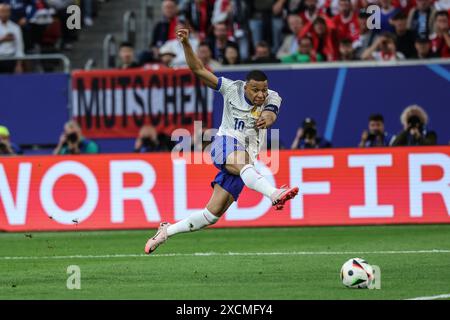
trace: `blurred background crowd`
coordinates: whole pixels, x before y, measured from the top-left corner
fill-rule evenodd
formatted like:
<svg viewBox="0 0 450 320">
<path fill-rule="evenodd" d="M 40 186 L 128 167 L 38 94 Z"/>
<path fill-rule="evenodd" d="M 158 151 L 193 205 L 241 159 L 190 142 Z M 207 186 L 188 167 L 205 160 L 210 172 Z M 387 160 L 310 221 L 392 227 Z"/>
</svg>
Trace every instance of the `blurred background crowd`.
<svg viewBox="0 0 450 320">
<path fill-rule="evenodd" d="M 376 60 L 381 61 L 411 59 L 450 58 L 450 43 L 449 22 L 450 0 L 177 0 L 162 0 L 160 6 L 160 15 L 155 18 L 153 30 L 145 30 L 153 35 L 147 49 L 136 53 L 135 44 L 126 41 L 120 44 L 119 60 L 120 68 L 132 68 L 153 65 L 172 67 L 185 65 L 184 55 L 175 38 L 175 27 L 182 26 L 191 29 L 191 43 L 205 64 L 213 69 L 220 66 L 261 63 L 310 63 L 328 61 Z M 0 0 L 0 57 L 17 56 L 33 53 L 51 53 L 72 50 L 80 32 L 84 32 L 92 26 L 100 8 L 100 0 Z M 70 31 L 65 25 L 68 18 L 67 7 L 74 4 L 81 7 L 83 29 Z M 20 72 L 22 66 L 2 63 L 0 72 Z M 371 18 L 372 11 L 367 9 L 371 4 L 379 7 L 379 26 Z"/>
</svg>

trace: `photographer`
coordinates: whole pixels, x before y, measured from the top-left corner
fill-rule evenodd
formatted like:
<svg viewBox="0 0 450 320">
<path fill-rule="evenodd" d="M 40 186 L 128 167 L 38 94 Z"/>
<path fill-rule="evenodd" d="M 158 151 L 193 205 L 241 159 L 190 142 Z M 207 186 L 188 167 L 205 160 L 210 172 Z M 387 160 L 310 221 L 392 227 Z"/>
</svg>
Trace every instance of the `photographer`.
<svg viewBox="0 0 450 320">
<path fill-rule="evenodd" d="M 99 152 L 98 147 L 96 143 L 83 137 L 81 130 L 77 122 L 71 120 L 64 125 L 64 131 L 60 138 L 59 142 L 54 152 L 55 155 L 82 154 L 95 154 Z"/>
<path fill-rule="evenodd" d="M 315 120 L 311 118 L 306 118 L 303 122 L 301 128 L 298 129 L 296 137 L 292 144 L 291 149 L 310 149 L 325 148 L 329 148 L 332 146 L 330 142 L 325 139 L 317 136 L 318 134 Z"/>
<path fill-rule="evenodd" d="M 396 137 L 386 132 L 385 130 L 384 117 L 380 114 L 374 114 L 369 117 L 368 130 L 364 131 L 361 138 L 361 141 L 358 146 L 362 148 L 367 147 L 383 147 L 390 146 Z"/>
<path fill-rule="evenodd" d="M 170 137 L 165 134 L 161 133 L 158 134 L 154 126 L 148 125 L 144 125 L 140 130 L 138 137 L 135 143 L 135 147 L 134 151 L 137 153 L 158 152 L 171 151 L 173 146 Z"/>
<path fill-rule="evenodd" d="M 4 155 L 8 155 L 12 156 L 13 155 L 22 154 L 22 150 L 16 145 L 10 141 L 10 133 L 7 127 L 1 126 L 0 127 L 0 156 Z"/>
<path fill-rule="evenodd" d="M 403 124 L 404 130 L 397 136 L 392 145 L 395 146 L 412 146 L 435 145 L 437 144 L 437 134 L 433 131 L 429 131 L 427 128 L 428 120 L 428 116 L 422 107 L 415 105 L 406 108 L 403 112 L 401 116 L 401 123 Z"/>
</svg>

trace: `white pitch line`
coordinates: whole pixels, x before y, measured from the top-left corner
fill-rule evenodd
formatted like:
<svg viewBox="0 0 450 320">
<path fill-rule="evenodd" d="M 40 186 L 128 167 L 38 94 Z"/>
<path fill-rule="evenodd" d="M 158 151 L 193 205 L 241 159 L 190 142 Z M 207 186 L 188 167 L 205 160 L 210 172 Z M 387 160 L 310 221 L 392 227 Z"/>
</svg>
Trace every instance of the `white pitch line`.
<svg viewBox="0 0 450 320">
<path fill-rule="evenodd" d="M 404 299 L 407 300 L 433 300 L 442 299 L 446 299 L 450 298 L 450 294 L 442 294 L 440 295 L 424 297 L 420 297 L 408 299 Z"/>
<path fill-rule="evenodd" d="M 119 254 L 97 255 L 79 255 L 57 256 L 22 256 L 0 257 L 0 261 L 5 260 L 41 260 L 64 259 L 99 259 L 122 258 L 149 257 L 184 257 L 207 256 L 289 256 L 312 255 L 350 255 L 383 254 L 435 254 L 450 253 L 450 250 L 446 249 L 435 249 L 431 250 L 420 250 L 398 251 L 338 251 L 335 252 L 331 251 L 324 251 L 320 252 L 310 251 L 282 252 L 226 252 L 222 253 L 218 252 L 179 253 L 155 254 L 151 255 L 141 254 Z"/>
</svg>

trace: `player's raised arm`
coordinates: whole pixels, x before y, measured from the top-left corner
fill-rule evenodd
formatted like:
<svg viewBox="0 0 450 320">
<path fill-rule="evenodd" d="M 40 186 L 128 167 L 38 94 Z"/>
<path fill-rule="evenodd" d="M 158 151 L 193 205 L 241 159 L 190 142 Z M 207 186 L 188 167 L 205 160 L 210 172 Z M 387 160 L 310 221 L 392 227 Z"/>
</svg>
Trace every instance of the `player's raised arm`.
<svg viewBox="0 0 450 320">
<path fill-rule="evenodd" d="M 196 55 L 193 50 L 189 42 L 189 29 L 177 29 L 176 34 L 178 39 L 181 43 L 183 47 L 187 64 L 194 74 L 198 76 L 207 86 L 213 89 L 217 89 L 218 82 L 218 78 L 210 71 L 206 68 Z"/>
</svg>

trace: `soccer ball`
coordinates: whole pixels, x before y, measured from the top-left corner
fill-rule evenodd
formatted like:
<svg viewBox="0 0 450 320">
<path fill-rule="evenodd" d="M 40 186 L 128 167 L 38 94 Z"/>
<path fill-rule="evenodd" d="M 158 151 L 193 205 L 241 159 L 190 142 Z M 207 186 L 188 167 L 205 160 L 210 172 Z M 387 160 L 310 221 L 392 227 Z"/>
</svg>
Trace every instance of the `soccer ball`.
<svg viewBox="0 0 450 320">
<path fill-rule="evenodd" d="M 351 288 L 369 288 L 374 279 L 374 271 L 372 267 L 368 262 L 363 259 L 359 258 L 353 258 L 345 262 L 341 269 L 341 273 L 340 274 L 342 282 L 346 287 Z"/>
</svg>

